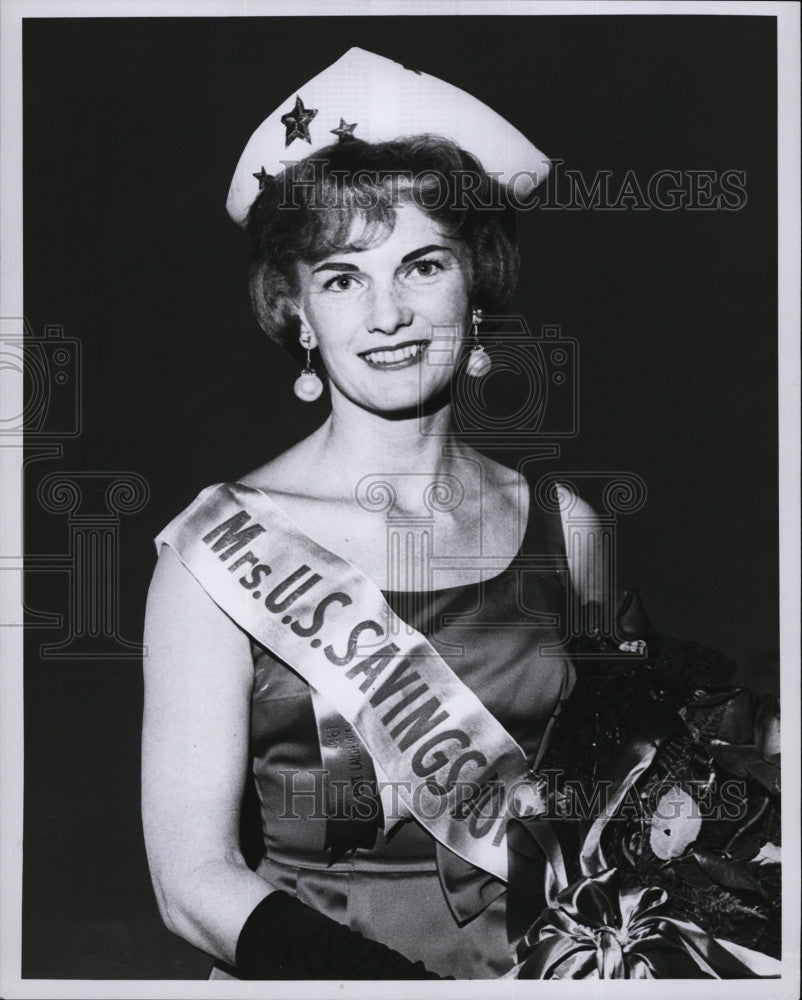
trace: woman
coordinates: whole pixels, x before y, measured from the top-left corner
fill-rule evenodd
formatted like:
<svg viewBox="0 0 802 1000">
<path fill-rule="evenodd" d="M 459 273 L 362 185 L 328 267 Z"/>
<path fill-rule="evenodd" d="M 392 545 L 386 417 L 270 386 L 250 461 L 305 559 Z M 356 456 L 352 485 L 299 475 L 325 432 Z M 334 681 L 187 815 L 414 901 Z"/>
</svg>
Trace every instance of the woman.
<svg viewBox="0 0 802 1000">
<path fill-rule="evenodd" d="M 552 713 L 573 684 L 569 660 L 539 657 L 516 591 L 523 548 L 554 556 L 556 570 L 530 578 L 522 597 L 539 613 L 559 614 L 564 603 L 563 544 L 558 515 L 543 515 L 522 476 L 459 442 L 451 428 L 450 387 L 471 331 L 477 332 L 483 312 L 500 313 L 508 301 L 517 277 L 517 250 L 502 190 L 471 153 L 431 132 L 443 121 L 453 134 L 468 133 L 521 185 L 544 173 L 545 158 L 509 125 L 460 90 L 353 49 L 269 118 L 250 142 L 232 185 L 228 209 L 252 234 L 252 300 L 264 330 L 296 352 L 318 351 L 331 396 L 332 414 L 316 432 L 271 462 L 241 478 L 239 487 L 267 496 L 317 544 L 359 568 L 406 622 L 448 642 L 444 655 L 520 741 L 532 763 Z M 172 930 L 249 976 L 276 978 L 404 978 L 428 974 L 408 960 L 423 961 L 433 975 L 499 976 L 514 964 L 504 925 L 503 895 L 460 927 L 441 888 L 433 838 L 408 814 L 391 828 L 386 794 L 384 827 L 373 831 L 374 841 L 331 863 L 324 818 L 280 822 L 280 764 L 311 775 L 321 761 L 309 685 L 275 653 L 260 645 L 211 598 L 172 548 L 169 530 L 164 536 L 148 603 L 143 779 L 144 820 L 151 869 L 163 917 Z M 278 887 L 406 957 L 338 941 L 337 951 L 354 951 L 352 964 L 319 957 L 323 946 L 316 913 L 282 910 L 260 918 Z M 400 564 L 388 556 L 387 523 L 365 500 L 373 476 L 394 493 L 391 517 L 422 518 L 432 551 L 410 549 Z M 268 855 L 256 874 L 246 867 L 239 850 L 239 809 L 251 752 L 261 798 Z M 297 139 L 311 141 L 311 122 L 325 102 L 342 118 L 328 146 L 270 178 L 263 163 Z M 359 135 L 400 134 L 393 112 L 374 103 L 400 85 L 409 92 L 406 111 L 420 107 L 421 136 L 366 143 Z M 269 943 L 290 920 L 295 930 L 311 918 L 296 966 L 288 957 L 286 941 L 268 957 Z M 470 615 L 479 597 L 486 605 L 468 627 L 442 624 L 445 611 Z M 320 387 L 307 365 L 296 387 L 302 398 Z M 246 952 L 249 935 L 259 939 L 260 962 Z M 540 627 L 537 639 L 559 641 L 555 630 Z M 357 99 L 357 111 L 345 115 L 344 96 Z M 506 662 L 497 650 L 512 636 Z"/>
<path fill-rule="evenodd" d="M 544 156 L 507 123 L 462 91 L 367 53 L 353 49 L 276 110 L 251 138 L 235 174 L 227 208 L 252 236 L 251 295 L 259 322 L 269 335 L 306 360 L 295 388 L 300 399 L 317 397 L 323 387 L 309 360 L 314 349 L 328 384 L 332 413 L 317 431 L 274 460 L 231 483 L 209 487 L 156 539 L 161 550 L 149 597 L 143 747 L 143 816 L 150 868 L 166 926 L 248 979 L 497 978 L 517 962 L 507 938 L 505 823 L 523 796 L 537 812 L 538 787 L 529 780 L 546 752 L 555 719 L 576 681 L 559 627 L 570 604 L 596 606 L 602 599 L 592 510 L 572 496 L 573 525 L 541 507 L 527 479 L 464 444 L 452 429 L 454 378 L 482 376 L 489 360 L 478 343 L 483 315 L 503 313 L 518 275 L 508 200 L 524 195 L 544 175 Z M 240 806 L 250 769 L 259 794 L 266 854 L 255 872 L 246 866 L 239 845 Z M 293 160 L 293 143 L 310 154 Z"/>
</svg>

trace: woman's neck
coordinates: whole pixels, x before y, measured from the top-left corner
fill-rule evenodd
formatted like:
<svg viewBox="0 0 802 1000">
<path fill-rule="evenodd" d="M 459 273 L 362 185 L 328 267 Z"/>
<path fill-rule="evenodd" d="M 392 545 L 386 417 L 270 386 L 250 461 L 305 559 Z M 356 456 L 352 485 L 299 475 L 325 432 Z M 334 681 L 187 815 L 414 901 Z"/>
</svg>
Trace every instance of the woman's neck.
<svg viewBox="0 0 802 1000">
<path fill-rule="evenodd" d="M 352 485 L 369 475 L 430 475 L 433 479 L 450 471 L 468 451 L 453 434 L 451 406 L 447 404 L 431 413 L 388 417 L 363 409 L 344 399 L 332 398 L 332 414 L 318 432 L 323 462 L 329 470 L 336 470 L 337 478 Z"/>
</svg>

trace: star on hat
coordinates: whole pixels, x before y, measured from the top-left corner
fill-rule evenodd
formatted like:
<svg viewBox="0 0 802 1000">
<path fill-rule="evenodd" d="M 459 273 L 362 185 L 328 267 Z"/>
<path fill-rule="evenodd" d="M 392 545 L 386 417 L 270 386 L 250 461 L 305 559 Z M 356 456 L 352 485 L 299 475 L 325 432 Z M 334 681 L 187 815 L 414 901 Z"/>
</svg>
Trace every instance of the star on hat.
<svg viewBox="0 0 802 1000">
<path fill-rule="evenodd" d="M 268 181 L 272 179 L 272 175 L 268 174 L 265 170 L 264 166 L 262 166 L 260 171 L 253 173 L 253 175 L 259 183 L 259 191 L 262 191 L 266 185 Z"/>
<path fill-rule="evenodd" d="M 514 184 L 516 195 L 524 198 L 547 176 L 552 163 L 531 141 L 495 111 L 465 91 L 439 79 L 359 48 L 353 48 L 297 90 L 291 111 L 284 110 L 294 97 L 287 98 L 256 130 L 245 147 L 231 183 L 227 203 L 228 214 L 240 225 L 245 225 L 250 207 L 264 185 L 263 173 L 280 174 L 287 166 L 286 148 L 297 139 L 304 140 L 304 155 L 313 155 L 332 143 L 331 134 L 345 142 L 358 126 L 359 139 L 374 144 L 414 135 L 429 134 L 443 136 L 474 156 L 502 184 Z M 309 124 L 317 118 L 313 136 Z"/>
<path fill-rule="evenodd" d="M 297 138 L 301 138 L 311 145 L 312 140 L 310 135 L 309 124 L 318 113 L 318 109 L 305 108 L 300 97 L 296 95 L 296 101 L 293 110 L 281 116 L 281 123 L 286 127 L 285 142 L 285 148 Z"/>
<path fill-rule="evenodd" d="M 338 128 L 329 130 L 331 133 L 338 136 L 341 141 L 353 136 L 354 131 L 357 126 L 356 122 L 349 124 L 341 117 Z"/>
</svg>

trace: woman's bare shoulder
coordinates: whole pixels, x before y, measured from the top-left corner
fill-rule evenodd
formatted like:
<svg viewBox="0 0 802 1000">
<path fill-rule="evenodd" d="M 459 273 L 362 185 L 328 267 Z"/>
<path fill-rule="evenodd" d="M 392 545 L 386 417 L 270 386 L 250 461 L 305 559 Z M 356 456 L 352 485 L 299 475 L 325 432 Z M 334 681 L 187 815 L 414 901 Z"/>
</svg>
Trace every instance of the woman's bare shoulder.
<svg viewBox="0 0 802 1000">
<path fill-rule="evenodd" d="M 557 499 L 564 530 L 568 530 L 569 525 L 573 525 L 577 530 L 584 532 L 590 531 L 595 532 L 599 529 L 601 523 L 595 508 L 569 485 L 557 479 L 555 484 L 557 488 Z"/>
<path fill-rule="evenodd" d="M 315 469 L 319 469 L 320 455 L 319 434 L 315 432 L 276 457 L 239 477 L 238 482 L 269 494 L 279 494 L 289 497 L 313 497 L 320 483 L 316 479 Z"/>
<path fill-rule="evenodd" d="M 600 530 L 601 522 L 593 506 L 566 484 L 557 479 L 559 509 L 570 575 L 574 588 L 584 601 L 599 599 L 602 585 L 602 569 L 604 564 L 601 548 L 603 542 Z M 530 475 L 525 475 L 486 456 L 480 456 L 483 470 L 483 480 L 490 488 L 490 494 L 495 484 L 495 495 L 500 498 L 508 497 L 507 503 L 517 503 L 520 511 L 527 484 L 530 488 L 529 504 L 538 502 L 537 496 L 532 495 L 534 484 Z"/>
<path fill-rule="evenodd" d="M 559 508 L 571 581 L 575 591 L 584 602 L 601 600 L 604 586 L 604 569 L 605 563 L 604 548 L 605 542 L 599 517 L 593 506 L 565 484 L 558 483 Z"/>
<path fill-rule="evenodd" d="M 169 625 L 173 626 L 191 621 L 195 627 L 201 620 L 233 634 L 240 629 L 219 607 L 169 544 L 163 544 L 160 550 L 149 588 L 146 615 L 146 628 L 148 623 L 157 622 L 159 628 Z"/>
<path fill-rule="evenodd" d="M 517 475 L 515 470 L 503 464 L 467 445 L 462 445 L 454 454 L 453 470 L 461 476 L 475 478 L 485 486 L 490 487 L 508 486 L 516 481 Z"/>
<path fill-rule="evenodd" d="M 468 455 L 468 460 L 478 471 L 480 478 L 478 484 L 488 498 L 496 497 L 500 503 L 520 508 L 524 502 L 527 481 L 525 476 L 517 470 L 501 463 L 485 455 L 471 449 Z"/>
</svg>

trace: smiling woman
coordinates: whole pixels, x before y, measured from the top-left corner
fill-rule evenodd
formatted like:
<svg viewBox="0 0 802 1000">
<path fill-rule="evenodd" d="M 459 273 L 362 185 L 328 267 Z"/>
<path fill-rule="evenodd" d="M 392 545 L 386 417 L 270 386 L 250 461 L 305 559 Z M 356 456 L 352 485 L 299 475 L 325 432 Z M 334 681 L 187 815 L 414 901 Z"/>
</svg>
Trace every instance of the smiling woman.
<svg viewBox="0 0 802 1000">
<path fill-rule="evenodd" d="M 434 276 L 457 265 L 470 285 L 475 307 L 492 312 L 503 312 L 515 287 L 519 264 L 512 212 L 505 208 L 502 187 L 486 173 L 476 159 L 441 137 L 426 135 L 373 144 L 350 137 L 288 167 L 278 176 L 264 179 L 247 221 L 252 242 L 251 293 L 257 317 L 267 334 L 290 349 L 297 348 L 300 318 L 297 306 L 301 274 L 358 272 L 368 258 L 352 259 L 354 253 L 380 247 L 401 219 L 422 215 L 429 219 L 428 240 L 405 251 L 396 267 L 416 261 L 419 266 L 398 272 L 396 287 Z M 360 282 L 332 280 L 311 286 L 348 291 Z M 431 251 L 442 254 L 425 263 L 418 259 Z M 397 245 L 384 251 L 388 256 Z"/>
<path fill-rule="evenodd" d="M 301 264 L 298 315 L 311 347 L 318 347 L 330 382 L 330 390 L 377 411 L 413 410 L 421 398 L 430 399 L 449 385 L 469 319 L 470 267 L 463 248 L 443 235 L 438 224 L 410 203 L 399 210 L 394 230 L 379 245 L 315 266 Z M 435 349 L 452 358 L 452 364 L 426 365 L 427 349 L 434 341 Z M 405 378 L 383 378 L 381 374 L 405 370 Z"/>
<path fill-rule="evenodd" d="M 311 357 L 328 382 L 331 410 L 320 428 L 278 457 L 231 482 L 210 486 L 158 536 L 159 559 L 149 595 L 143 752 L 143 820 L 153 885 L 167 926 L 223 963 L 216 974 L 251 979 L 336 979 L 489 978 L 510 974 L 516 964 L 515 894 L 508 890 L 508 820 L 547 807 L 541 765 L 554 744 L 555 724 L 577 682 L 576 656 L 643 656 L 637 614 L 620 637 L 600 630 L 605 608 L 603 537 L 593 511 L 566 487 L 551 506 L 526 477 L 470 447 L 453 426 L 459 379 L 481 377 L 488 362 L 479 341 L 483 313 L 504 313 L 520 267 L 507 191 L 530 192 L 551 166 L 533 144 L 493 111 L 450 85 L 355 48 L 281 104 L 253 134 L 234 173 L 227 208 L 251 239 L 250 290 L 255 312 L 266 334 L 306 363 L 295 389 L 302 400 L 321 392 Z M 258 791 L 264 853 L 255 871 L 247 867 L 239 843 L 240 811 L 249 770 Z M 575 608 L 588 631 L 573 648 L 565 639 Z M 296 147 L 309 155 L 289 160 Z"/>
<path fill-rule="evenodd" d="M 494 807 L 497 779 L 520 783 L 543 750 L 549 721 L 574 684 L 570 658 L 539 652 L 560 637 L 542 616 L 557 621 L 566 601 L 565 549 L 559 513 L 540 510 L 525 478 L 465 445 L 452 430 L 451 387 L 484 311 L 503 312 L 518 277 L 518 253 L 503 181 L 514 173 L 531 186 L 548 171 L 548 160 L 505 121 L 461 90 L 354 49 L 269 117 L 247 146 L 232 183 L 228 211 L 251 235 L 251 298 L 261 326 L 270 337 L 307 362 L 295 391 L 303 399 L 320 393 L 310 354 L 327 379 L 332 412 L 318 431 L 233 484 L 209 488 L 158 537 L 161 553 L 148 601 L 142 809 L 154 887 L 167 925 L 245 978 L 403 978 L 501 975 L 514 965 L 505 925 L 506 802 Z M 249 758 L 260 795 L 265 854 L 256 872 L 249 871 L 239 850 L 237 822 Z M 520 573 L 529 547 L 550 562 L 547 573 Z M 593 599 L 594 579 L 577 564 L 573 575 L 582 599 Z M 300 140 L 314 146 L 306 158 L 289 162 L 285 148 Z M 409 97 L 404 108 L 388 99 L 400 87 Z M 296 799 L 311 795 L 321 808 L 300 808 Z M 398 519 L 409 525 L 402 540 L 391 530 Z"/>
</svg>

